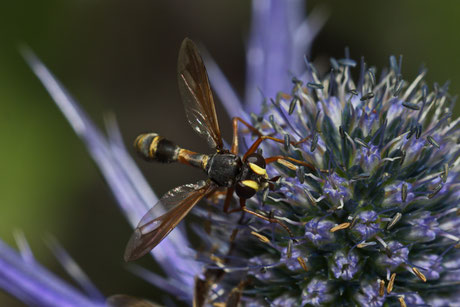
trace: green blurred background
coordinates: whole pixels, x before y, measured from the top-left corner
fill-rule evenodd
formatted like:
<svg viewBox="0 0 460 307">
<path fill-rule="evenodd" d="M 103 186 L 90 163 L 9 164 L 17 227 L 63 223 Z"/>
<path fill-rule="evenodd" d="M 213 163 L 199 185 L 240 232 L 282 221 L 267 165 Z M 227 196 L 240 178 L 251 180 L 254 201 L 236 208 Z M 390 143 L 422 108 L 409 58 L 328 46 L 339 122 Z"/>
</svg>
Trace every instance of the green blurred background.
<svg viewBox="0 0 460 307">
<path fill-rule="evenodd" d="M 12 232 L 19 229 L 24 232 L 40 262 L 56 273 L 65 277 L 43 240 L 50 233 L 57 238 L 105 294 L 124 293 L 152 298 L 158 295 L 150 285 L 126 271 L 122 259 L 123 251 L 131 230 L 85 149 L 44 89 L 26 65 L 17 50 L 18 44 L 27 43 L 48 66 L 101 127 L 103 115 L 109 111 L 115 113 L 128 146 L 138 133 L 152 130 L 160 133 L 191 149 L 207 151 L 204 141 L 195 135 L 187 124 L 177 90 L 175 73 L 178 49 L 183 38 L 187 36 L 204 44 L 214 57 L 237 90 L 242 93 L 244 82 L 244 49 L 249 25 L 250 1 L 128 1 L 110 0 L 27 1 L 19 0 L 0 3 L 0 222 L 0 238 L 13 245 Z M 380 68 L 387 64 L 389 54 L 404 54 L 403 73 L 406 80 L 414 77 L 421 63 L 429 68 L 428 83 L 451 81 L 450 93 L 460 93 L 460 42 L 458 37 L 460 1 L 308 1 L 308 12 L 315 8 L 327 13 L 328 21 L 314 43 L 311 58 L 319 63 L 325 62 L 329 56 L 341 57 L 345 46 L 350 46 L 352 57 L 358 60 L 363 54 L 368 62 Z M 200 172 L 180 165 L 150 165 L 136 158 L 152 186 L 159 195 L 180 184 L 195 181 L 202 176 Z M 0 306 L 22 305 L 0 292 Z M 226 137 L 230 132 L 230 123 L 220 109 L 221 126 Z M 156 269 L 150 258 L 139 262 L 150 269 Z"/>
</svg>

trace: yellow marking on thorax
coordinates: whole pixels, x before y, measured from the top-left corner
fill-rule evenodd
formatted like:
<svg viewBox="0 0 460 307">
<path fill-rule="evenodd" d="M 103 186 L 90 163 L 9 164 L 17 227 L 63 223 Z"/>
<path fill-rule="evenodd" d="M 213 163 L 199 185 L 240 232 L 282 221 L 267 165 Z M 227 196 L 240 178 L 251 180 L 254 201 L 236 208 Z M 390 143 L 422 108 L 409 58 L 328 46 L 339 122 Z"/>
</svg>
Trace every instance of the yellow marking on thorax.
<svg viewBox="0 0 460 307">
<path fill-rule="evenodd" d="M 257 174 L 266 177 L 264 178 L 268 178 L 268 176 L 266 171 L 267 170 L 253 163 L 248 163 L 249 166 L 253 172 Z"/>
<path fill-rule="evenodd" d="M 152 159 L 154 157 L 157 149 L 158 144 L 161 139 L 161 137 L 160 136 L 156 136 L 152 141 L 149 147 L 149 155 Z"/>
<path fill-rule="evenodd" d="M 242 184 L 251 188 L 257 191 L 259 190 L 259 185 L 256 181 L 250 180 L 244 180 L 240 182 L 242 183 Z"/>
</svg>

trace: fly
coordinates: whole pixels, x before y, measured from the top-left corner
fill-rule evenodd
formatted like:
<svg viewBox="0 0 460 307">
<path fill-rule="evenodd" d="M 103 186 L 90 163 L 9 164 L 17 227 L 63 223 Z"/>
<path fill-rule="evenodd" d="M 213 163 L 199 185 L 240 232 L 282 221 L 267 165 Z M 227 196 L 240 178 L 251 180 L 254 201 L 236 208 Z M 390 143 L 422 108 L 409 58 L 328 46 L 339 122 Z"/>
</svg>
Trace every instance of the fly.
<svg viewBox="0 0 460 307">
<path fill-rule="evenodd" d="M 236 211 L 243 211 L 256 216 L 270 222 L 279 224 L 292 236 L 290 229 L 274 217 L 268 217 L 248 209 L 245 205 L 245 201 L 255 195 L 257 191 L 269 188 L 275 179 L 269 179 L 265 168 L 267 164 L 283 159 L 291 161 L 314 170 L 312 166 L 308 163 L 284 156 L 276 156 L 265 158 L 256 151 L 261 142 L 268 139 L 284 144 L 285 140 L 263 135 L 255 128 L 239 117 L 232 118 L 233 134 L 232 145 L 230 151 L 224 148 L 216 113 L 214 102 L 205 66 L 196 46 L 190 39 L 186 38 L 182 43 L 179 53 L 178 62 L 178 78 L 179 88 L 186 113 L 188 121 L 193 129 L 201 136 L 206 139 L 209 145 L 216 150 L 214 154 L 201 154 L 180 147 L 169 140 L 155 133 L 142 134 L 136 138 L 134 145 L 139 154 L 147 160 L 165 163 L 177 162 L 193 166 L 202 170 L 207 174 L 208 179 L 194 184 L 188 184 L 177 187 L 168 192 L 144 215 L 131 237 L 127 245 L 124 256 L 125 261 L 135 260 L 146 254 L 163 240 L 178 224 L 202 198 L 210 196 L 218 190 L 227 189 L 223 210 L 228 213 Z M 242 157 L 238 155 L 238 123 L 245 125 L 251 132 L 257 135 L 257 139 Z M 240 208 L 230 210 L 230 202 L 235 191 L 240 200 Z M 293 146 L 305 140 L 298 142 L 290 142 Z"/>
</svg>

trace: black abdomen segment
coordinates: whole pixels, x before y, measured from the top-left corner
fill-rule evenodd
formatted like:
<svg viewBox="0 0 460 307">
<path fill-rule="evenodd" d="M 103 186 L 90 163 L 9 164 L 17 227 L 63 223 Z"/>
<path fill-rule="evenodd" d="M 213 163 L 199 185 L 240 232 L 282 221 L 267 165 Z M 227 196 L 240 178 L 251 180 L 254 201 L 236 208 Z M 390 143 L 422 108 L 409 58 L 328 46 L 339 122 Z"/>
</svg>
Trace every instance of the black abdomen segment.
<svg viewBox="0 0 460 307">
<path fill-rule="evenodd" d="M 139 154 L 145 159 L 149 161 L 155 161 L 165 163 L 177 162 L 193 166 L 205 170 L 209 159 L 208 155 L 201 154 L 181 148 L 172 142 L 162 137 L 155 133 L 146 133 L 148 134 L 143 134 L 137 137 L 134 143 L 134 146 Z"/>
<path fill-rule="evenodd" d="M 148 134 L 143 134 L 137 137 L 134 143 L 134 145 L 138 153 L 144 158 L 148 160 L 154 160 L 163 163 L 169 163 L 178 161 L 178 159 L 180 148 L 179 146 L 155 133 L 146 133 Z"/>
</svg>

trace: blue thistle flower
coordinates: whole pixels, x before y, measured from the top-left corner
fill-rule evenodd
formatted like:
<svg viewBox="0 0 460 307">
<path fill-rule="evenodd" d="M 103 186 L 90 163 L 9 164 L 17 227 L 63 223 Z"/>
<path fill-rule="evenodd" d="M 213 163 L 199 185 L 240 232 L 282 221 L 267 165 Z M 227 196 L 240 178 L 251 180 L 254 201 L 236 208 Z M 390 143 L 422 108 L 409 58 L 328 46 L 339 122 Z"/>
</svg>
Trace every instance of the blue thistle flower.
<svg viewBox="0 0 460 307">
<path fill-rule="evenodd" d="M 346 251 L 338 250 L 331 256 L 328 265 L 330 269 L 333 274 L 335 279 L 350 280 L 354 278 L 357 274 L 361 266 L 360 263 L 360 259 L 358 253 L 354 252 L 355 251 L 350 252 Z"/>
<path fill-rule="evenodd" d="M 247 205 L 252 209 L 273 216 L 286 223 L 296 236 L 292 239 L 280 228 L 254 218 L 233 219 L 238 223 L 238 235 L 230 239 L 228 235 L 234 227 L 229 223 L 224 226 L 214 224 L 210 237 L 220 237 L 221 246 L 212 246 L 212 254 L 204 252 L 202 258 L 208 261 L 208 269 L 222 269 L 227 273 L 215 283 L 223 294 L 210 298 L 211 303 L 225 302 L 228 295 L 237 289 L 236 281 L 251 280 L 241 292 L 241 301 L 250 306 L 268 302 L 274 305 L 310 306 L 360 306 L 409 305 L 455 306 L 460 304 L 460 278 L 454 275 L 459 269 L 459 194 L 456 190 L 459 180 L 459 121 L 451 118 L 455 99 L 447 91 L 447 86 L 434 85 L 431 93 L 424 79 L 426 71 L 422 70 L 412 83 L 402 80 L 401 65 L 394 57 L 390 57 L 390 67 L 383 70 L 376 79 L 377 69 L 361 61 L 359 78 L 355 81 L 350 72 L 357 64 L 347 56 L 340 60 L 331 59 L 332 66 L 329 74 L 320 77 L 312 63 L 306 62 L 307 72 L 295 75 L 291 89 L 286 90 L 282 81 L 278 91 L 266 90 L 258 99 L 261 107 L 252 110 L 251 123 L 264 134 L 299 143 L 294 146 L 266 142 L 261 146 L 263 154 L 287 156 L 310 163 L 314 170 L 307 170 L 300 166 L 282 162 L 271 165 L 270 175 L 281 175 L 275 190 L 250 201 Z M 245 139 L 249 145 L 253 140 L 247 134 Z M 222 215 L 217 210 L 212 213 L 217 216 Z"/>
<path fill-rule="evenodd" d="M 276 212 L 275 216 L 289 225 L 295 236 L 294 241 L 280 229 L 250 217 L 239 230 L 239 235 L 246 238 L 230 242 L 232 249 L 231 257 L 222 268 L 231 273 L 236 257 L 260 257 L 267 267 L 265 274 L 271 272 L 270 279 L 258 277 L 258 267 L 247 266 L 243 276 L 240 271 L 232 273 L 245 278 L 251 276 L 254 287 L 246 287 L 243 297 L 247 302 L 290 301 L 292 305 L 333 306 L 358 305 L 362 306 L 407 305 L 455 306 L 459 304 L 460 278 L 454 274 L 460 269 L 458 193 L 456 189 L 459 181 L 460 120 L 451 119 L 455 98 L 448 94 L 446 86 L 434 86 L 431 93 L 423 79 L 425 71 L 421 72 L 413 82 L 399 88 L 402 78 L 399 65 L 383 70 L 379 79 L 374 78 L 376 68 L 368 69 L 365 63 L 361 62 L 361 75 L 356 82 L 351 77 L 351 60 L 347 59 L 321 79 L 311 63 L 307 63 L 307 75 L 301 84 L 298 80 L 290 91 L 279 93 L 272 103 L 261 101 L 264 109 L 253 118 L 253 124 L 266 134 L 299 142 L 305 140 L 296 146 L 283 146 L 266 142 L 262 151 L 304 160 L 314 166 L 312 172 L 286 162 L 274 164 L 271 172 L 282 176 L 275 190 L 249 204 L 255 211 Z M 291 264 L 292 257 L 296 257 L 300 265 L 296 267 Z M 278 118 L 274 123 L 270 118 Z"/>
<path fill-rule="evenodd" d="M 376 77 L 377 70 L 361 62 L 359 79 L 351 78 L 351 70 L 357 65 L 348 55 L 339 60 L 331 59 L 331 72 L 321 77 L 314 66 L 306 60 L 306 71 L 300 62 L 320 24 L 309 24 L 302 18 L 302 1 L 256 0 L 253 4 L 253 23 L 248 51 L 248 79 L 245 103 L 241 102 L 211 58 L 207 57 L 207 67 L 213 87 L 231 116 L 239 116 L 249 121 L 263 133 L 287 140 L 284 145 L 266 142 L 260 147 L 265 155 L 282 155 L 305 161 L 311 169 L 282 160 L 268 167 L 270 177 L 280 176 L 273 190 L 248 200 L 247 207 L 280 220 L 292 230 L 294 238 L 277 225 L 236 213 L 228 215 L 222 213 L 218 205 L 192 211 L 204 223 L 211 222 L 207 233 L 201 225 L 192 225 L 202 239 L 202 246 L 194 252 L 179 226 L 152 253 L 167 275 L 162 277 L 138 267 L 131 270 L 181 300 L 191 302 L 195 294 L 211 305 L 239 303 L 249 306 L 271 305 L 278 306 L 411 306 L 456 306 L 460 304 L 459 287 L 460 254 L 459 179 L 459 120 L 450 119 L 455 98 L 447 93 L 447 86 L 434 85 L 431 93 L 423 78 L 426 72 L 422 70 L 412 83 L 403 81 L 400 64 L 392 56 L 389 67 Z M 85 144 L 100 168 L 133 228 L 143 215 L 157 200 L 126 151 L 116 126 L 111 122 L 108 139 L 102 134 L 41 62 L 31 52 L 25 52 L 26 59 Z M 69 305 L 82 306 L 103 305 L 105 301 L 85 277 L 79 283 L 95 295 L 89 297 L 52 276 L 32 260 L 27 250 L 22 251 L 22 258 L 3 243 L 0 247 L 0 287 L 30 304 L 53 305 L 53 299 L 65 296 Z M 251 135 L 243 134 L 243 143 L 250 144 L 253 139 Z M 42 285 L 40 293 L 27 285 Z M 68 259 L 61 249 L 59 259 Z M 46 301 L 41 301 L 43 292 L 48 296 Z M 35 270 L 47 278 L 32 274 Z"/>
<path fill-rule="evenodd" d="M 291 305 L 332 306 L 361 306 L 408 305 L 457 306 L 460 302 L 460 279 L 456 274 L 460 268 L 458 191 L 460 164 L 459 153 L 460 119 L 451 119 L 455 98 L 448 94 L 446 86 L 434 85 L 432 92 L 423 80 L 424 70 L 410 83 L 401 87 L 400 63 L 383 70 L 379 78 L 375 78 L 376 68 L 368 68 L 362 60 L 360 77 L 355 82 L 350 74 L 354 62 L 346 58 L 324 77 L 320 77 L 311 63 L 307 63 L 307 73 L 304 79 L 297 77 L 290 91 L 278 93 L 273 102 L 261 101 L 263 109 L 252 118 L 252 123 L 265 134 L 294 141 L 295 147 L 266 142 L 261 151 L 303 160 L 311 164 L 313 170 L 306 170 L 297 165 L 282 162 L 272 165 L 272 173 L 283 176 L 275 190 L 248 204 L 252 209 L 275 213 L 275 217 L 287 223 L 295 235 L 294 241 L 282 229 L 249 217 L 240 224 L 237 237 L 221 253 L 220 258 L 229 257 L 221 267 L 229 274 L 252 279 L 252 286 L 245 287 L 242 300 L 249 303 L 289 301 Z M 243 273 L 233 269 L 248 257 L 266 265 L 265 276 L 259 276 L 259 266 L 247 265 Z M 234 285 L 227 284 L 225 275 L 219 283 L 229 294 Z M 218 236 L 226 233 L 219 231 L 210 235 Z M 292 266 L 294 256 L 300 265 Z"/>
</svg>

